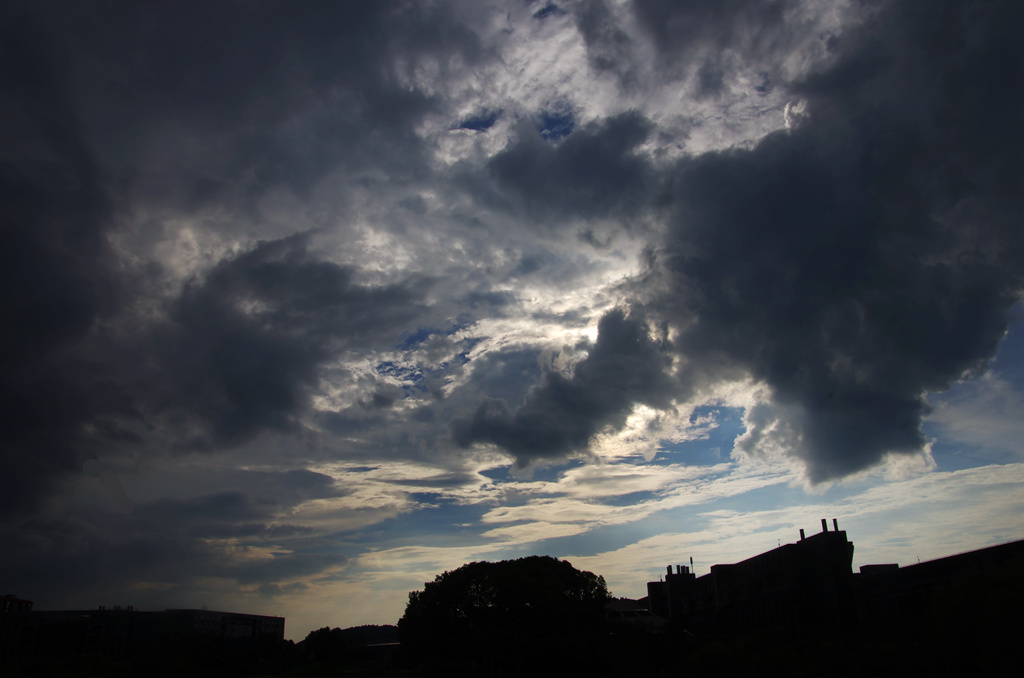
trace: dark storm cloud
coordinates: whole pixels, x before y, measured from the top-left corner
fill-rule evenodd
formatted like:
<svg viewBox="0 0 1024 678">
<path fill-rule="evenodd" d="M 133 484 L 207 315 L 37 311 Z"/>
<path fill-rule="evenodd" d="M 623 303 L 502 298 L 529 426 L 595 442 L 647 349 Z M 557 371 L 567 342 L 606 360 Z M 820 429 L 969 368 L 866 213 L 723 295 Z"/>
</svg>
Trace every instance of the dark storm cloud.
<svg viewBox="0 0 1024 678">
<path fill-rule="evenodd" d="M 639 22 L 652 36 L 658 49 L 668 55 L 687 54 L 699 45 L 709 44 L 719 49 L 733 46 L 739 38 L 754 34 L 756 43 L 770 40 L 770 32 L 779 30 L 782 26 L 785 11 L 799 4 L 794 0 L 725 0 L 714 3 L 706 3 L 699 0 L 633 0 L 632 7 Z"/>
<path fill-rule="evenodd" d="M 886 452 L 915 453 L 926 444 L 919 425 L 927 409 L 924 393 L 941 391 L 968 372 L 985 369 L 1005 331 L 1010 308 L 1019 301 L 1024 281 L 1024 232 L 1021 228 L 1022 54 L 1013 28 L 1024 20 L 1020 3 L 895 3 L 860 30 L 842 38 L 834 65 L 795 88 L 807 101 L 807 116 L 796 129 L 771 135 L 752 150 L 714 153 L 680 163 L 671 180 L 672 227 L 662 256 L 671 291 L 662 299 L 683 330 L 676 344 L 691 379 L 706 379 L 738 367 L 771 387 L 773 401 L 749 413 L 747 450 L 772 442 L 801 457 L 813 482 L 840 477 L 876 464 Z"/>
<path fill-rule="evenodd" d="M 659 408 L 668 408 L 675 386 L 667 371 L 670 365 L 664 346 L 651 338 L 644 322 L 615 309 L 600 320 L 598 338 L 586 357 L 576 365 L 571 378 L 551 370 L 546 372 L 541 383 L 527 394 L 523 404 L 513 410 L 504 399 L 489 398 L 468 417 L 454 419 L 452 426 L 453 439 L 463 447 L 480 441 L 498 445 L 514 455 L 519 466 L 536 459 L 561 457 L 585 449 L 593 437 L 606 428 L 620 429 L 636 402 Z"/>
<path fill-rule="evenodd" d="M 516 347 L 497 351 L 491 351 L 475 359 L 472 363 L 472 382 L 465 388 L 474 390 L 472 395 L 483 394 L 510 402 L 518 402 L 526 393 L 542 376 L 541 363 L 541 351 L 534 347 Z"/>
<path fill-rule="evenodd" d="M 530 217 L 546 220 L 562 220 L 569 218 L 629 217 L 641 210 L 647 188 L 648 169 L 643 160 L 635 154 L 635 149 L 647 139 L 652 125 L 637 112 L 628 112 L 576 130 L 557 145 L 548 144 L 537 134 L 523 131 L 517 141 L 495 156 L 489 163 L 489 169 L 503 195 L 495 200 L 512 200 L 512 209 L 520 210 Z"/>
<path fill-rule="evenodd" d="M 801 27 L 785 22 L 785 12 L 799 4 L 796 0 L 727 0 L 711 3 L 694 0 L 634 0 L 632 7 L 639 24 L 652 38 L 668 70 L 684 73 L 697 69 L 697 93 L 706 96 L 716 94 L 723 86 L 730 53 L 738 53 L 746 60 L 768 60 L 787 52 L 786 35 Z"/>
<path fill-rule="evenodd" d="M 220 264 L 203 279 L 187 286 L 172 313 L 172 326 L 161 329 L 159 340 L 165 343 L 166 372 L 160 375 L 167 399 L 158 403 L 160 411 L 184 410 L 203 424 L 203 433 L 215 445 L 243 443 L 263 429 L 290 430 L 307 407 L 310 393 L 320 380 L 319 366 L 345 349 L 395 345 L 412 318 L 425 287 L 422 282 L 382 287 L 363 286 L 352 281 L 352 270 L 309 256 L 300 236 L 286 240 L 260 244 L 253 250 Z"/>
<path fill-rule="evenodd" d="M 420 143 L 412 128 L 437 102 L 414 85 L 416 68 L 429 63 L 443 72 L 456 60 L 465 65 L 483 57 L 474 33 L 439 8 L 405 2 L 284 4 L 7 2 L 0 9 L 0 277 L 0 419 L 3 470 L 0 510 L 29 509 L 44 498 L 54 478 L 79 470 L 101 445 L 145 443 L 153 421 L 186 414 L 179 436 L 215 444 L 243 443 L 262 428 L 287 429 L 305 405 L 319 366 L 337 350 L 384 338 L 370 326 L 388 319 L 387 303 L 406 305 L 411 297 L 398 287 L 374 290 L 351 283 L 350 271 L 291 252 L 289 261 L 269 262 L 270 244 L 216 267 L 210 277 L 192 283 L 174 307 L 165 335 L 150 331 L 154 293 L 165 274 L 145 249 L 166 236 L 163 219 L 179 220 L 206 209 L 228 218 L 204 219 L 200 228 L 231 230 L 244 239 L 268 190 L 280 185 L 304 196 L 330 172 L 384 168 L 390 180 L 409 180 L 424 168 Z M 142 246 L 121 260 L 108 243 L 123 236 L 122 247 Z M 244 294 L 256 306 L 239 309 Z"/>
<path fill-rule="evenodd" d="M 310 256 L 301 237 L 265 243 L 221 263 L 203 277 L 190 282 L 171 306 L 168 320 L 141 331 L 60 346 L 8 370 L 3 378 L 10 405 L 4 412 L 4 464 L 12 471 L 4 480 L 13 484 L 2 505 L 9 510 L 29 508 L 56 477 L 79 470 L 99 447 L 152 444 L 213 451 L 246 443 L 265 430 L 294 431 L 300 418 L 309 411 L 310 397 L 320 383 L 322 365 L 345 352 L 396 345 L 405 326 L 423 310 L 422 297 L 429 286 L 424 280 L 380 287 L 354 283 L 352 270 Z M 374 401 L 395 395 L 380 390 Z"/>
<path fill-rule="evenodd" d="M 131 522 L 144 531 L 200 538 L 241 536 L 271 540 L 302 536 L 310 529 L 278 522 L 277 517 L 287 513 L 301 503 L 315 499 L 343 496 L 347 491 L 328 476 L 306 470 L 294 470 L 283 472 L 232 470 L 228 472 L 204 474 L 211 477 L 190 479 L 190 491 L 201 492 L 203 487 L 216 488 L 211 492 L 185 498 L 167 498 L 141 502 L 132 511 Z M 230 486 L 231 490 L 217 489 Z"/>
<path fill-rule="evenodd" d="M 109 313 L 119 294 L 119 283 L 109 270 L 113 260 L 104 239 L 111 207 L 98 173 L 96 161 L 74 108 L 69 59 L 50 35 L 15 5 L 0 10 L 0 89 L 5 93 L 0 108 L 0 360 L 0 443 L 3 467 L 0 477 L 0 511 L 37 501 L 49 473 L 69 471 L 82 462 L 69 442 L 104 399 L 103 392 L 88 393 L 81 382 L 90 371 L 76 349 L 96 321 Z"/>
<path fill-rule="evenodd" d="M 475 35 L 441 8 L 387 0 L 379 2 L 277 3 L 230 4 L 197 2 L 109 3 L 100 8 L 75 2 L 45 17 L 76 54 L 80 88 L 89 94 L 81 103 L 127 191 L 182 209 L 196 209 L 225 199 L 245 203 L 274 186 L 284 185 L 299 194 L 307 194 L 324 175 L 339 168 L 351 172 L 363 167 L 387 165 L 394 180 L 409 179 L 424 168 L 421 147 L 411 127 L 437 104 L 432 96 L 411 85 L 417 65 L 436 64 L 443 72 L 454 58 L 470 64 L 483 57 Z"/>
<path fill-rule="evenodd" d="M 177 500 L 163 499 L 138 507 L 134 513 L 136 518 L 147 520 L 155 518 L 170 525 L 179 526 L 195 523 L 198 519 L 203 525 L 224 522 L 251 521 L 258 518 L 267 518 L 272 508 L 276 507 L 276 502 L 256 499 L 238 491 L 226 491 L 190 500 Z"/>
<path fill-rule="evenodd" d="M 215 578 L 231 582 L 236 586 L 284 585 L 291 579 L 313 577 L 345 564 L 346 556 L 324 550 L 320 538 L 305 538 L 300 530 L 284 534 L 265 525 L 211 521 L 207 526 L 196 520 L 192 529 L 154 529 L 154 522 L 132 515 L 114 523 L 96 516 L 55 519 L 37 519 L 14 530 L 5 527 L 1 532 L 8 552 L 0 564 L 0 573 L 6 581 L 15 583 L 44 607 L 68 605 L 67 601 L 86 599 L 90 607 L 106 601 L 95 599 L 111 592 L 122 597 L 130 588 L 133 604 L 152 607 L 180 605 L 182 592 L 172 587 L 203 587 L 200 582 Z M 305 550 L 288 551 L 279 548 L 267 557 L 245 556 L 252 547 L 284 544 Z M 222 538 L 235 544 L 229 548 L 214 542 Z M 219 585 L 220 593 L 230 592 Z"/>
<path fill-rule="evenodd" d="M 307 500 L 341 496 L 345 492 L 330 477 L 302 469 L 278 473 L 232 470 L 196 479 L 195 486 L 234 486 L 241 489 L 219 490 L 190 497 L 139 502 L 130 513 L 113 514 L 87 507 L 70 516 L 41 515 L 19 522 L 5 522 L 0 533 L 7 557 L 0 559 L 0 579 L 15 583 L 29 595 L 49 601 L 71 599 L 86 592 L 120 591 L 137 586 L 132 603 L 144 605 L 175 605 L 174 591 L 156 600 L 146 590 L 148 584 L 189 586 L 201 579 L 215 577 L 241 585 L 280 585 L 292 578 L 315 575 L 345 563 L 345 558 L 324 545 L 321 537 L 310 527 L 290 524 L 279 519 Z M 273 549 L 273 557 L 252 558 L 245 553 L 253 548 Z"/>
<path fill-rule="evenodd" d="M 680 332 L 674 348 L 683 362 L 679 395 L 695 395 L 719 382 L 751 378 L 770 387 L 772 400 L 748 411 L 748 433 L 738 443 L 743 452 L 780 448 L 802 459 L 812 482 L 841 477 L 877 464 L 887 452 L 914 454 L 924 449 L 921 419 L 928 412 L 925 396 L 987 366 L 1004 334 L 1010 308 L 1022 298 L 1024 251 L 1021 197 L 1022 102 L 1021 51 L 1010 27 L 1020 23 L 1022 8 L 1011 3 L 980 2 L 944 5 L 881 5 L 863 26 L 828 40 L 831 55 L 826 68 L 787 85 L 799 113 L 788 116 L 795 128 L 770 135 L 751 150 L 733 149 L 686 159 L 661 172 L 631 153 L 647 136 L 647 121 L 631 113 L 575 132 L 555 146 L 525 135 L 490 162 L 499 187 L 533 218 L 627 214 L 630 205 L 666 212 L 669 228 L 640 296 Z M 489 400 L 452 426 L 457 443 L 492 442 L 514 453 L 520 461 L 581 449 L 600 427 L 644 400 L 627 386 L 610 406 L 579 407 L 580 393 L 566 385 L 581 380 L 579 371 L 571 383 L 550 373 L 514 411 L 503 398 Z M 787 3 L 725 3 L 730 11 L 695 3 L 637 2 L 637 14 L 654 36 L 668 66 L 696 55 L 688 41 L 721 47 L 753 36 L 746 53 L 778 51 L 800 27 L 785 24 Z M 604 393 L 621 375 L 594 370 L 587 393 Z M 717 65 L 704 61 L 696 75 L 707 95 L 715 88 Z M 761 87 L 781 86 L 764 70 Z"/>
</svg>

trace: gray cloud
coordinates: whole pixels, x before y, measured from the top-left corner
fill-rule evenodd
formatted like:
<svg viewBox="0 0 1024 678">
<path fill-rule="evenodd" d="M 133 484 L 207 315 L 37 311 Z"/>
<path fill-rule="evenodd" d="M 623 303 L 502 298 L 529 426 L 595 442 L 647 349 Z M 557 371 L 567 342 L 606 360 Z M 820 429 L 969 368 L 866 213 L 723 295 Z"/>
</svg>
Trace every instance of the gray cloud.
<svg viewBox="0 0 1024 678">
<path fill-rule="evenodd" d="M 766 94 L 776 82 L 786 82 L 795 63 L 786 61 L 799 52 L 807 59 L 825 50 L 830 29 L 821 25 L 822 13 L 815 10 L 813 3 L 799 0 L 727 0 L 711 3 L 687 0 L 636 0 L 614 11 L 604 0 L 587 0 L 573 6 L 576 24 L 586 46 L 590 65 L 596 73 L 614 73 L 620 87 L 627 91 L 643 90 L 651 85 L 651 79 L 672 83 L 672 87 L 686 86 L 696 100 L 717 99 L 736 83 L 736 76 L 762 81 L 756 87 L 757 94 Z M 656 67 L 650 72 L 645 66 L 652 45 Z M 628 30 L 622 25 L 634 23 L 635 27 Z"/>
<path fill-rule="evenodd" d="M 160 411 L 182 409 L 200 421 L 214 444 L 238 444 L 266 428 L 289 430 L 307 407 L 310 394 L 320 379 L 319 366 L 342 350 L 396 344 L 402 327 L 407 327 L 425 287 L 421 284 L 369 287 L 353 283 L 351 270 L 309 256 L 301 238 L 261 244 L 249 252 L 221 263 L 202 280 L 188 285 L 173 310 L 171 327 L 159 329 L 159 340 L 165 344 L 166 370 L 159 375 L 168 394 L 159 404 Z"/>
<path fill-rule="evenodd" d="M 357 176 L 366 169 L 387 166 L 391 181 L 407 181 L 427 170 L 421 144 L 412 127 L 438 104 L 433 96 L 415 86 L 415 67 L 429 64 L 446 71 L 454 61 L 471 63 L 484 58 L 475 34 L 448 13 L 447 7 L 386 0 L 380 2 L 305 3 L 297 8 L 273 3 L 236 6 L 193 2 L 110 3 L 102 10 L 76 3 L 60 3 L 62 12 L 39 12 L 40 17 L 77 58 L 78 88 L 89 93 L 80 106 L 123 192 L 151 210 L 157 205 L 188 212 L 229 204 L 242 213 L 258 210 L 257 201 L 274 187 L 284 187 L 304 197 L 331 171 Z"/>
<path fill-rule="evenodd" d="M 793 37 L 806 32 L 806 27 L 785 15 L 800 4 L 797 0 L 726 0 L 722 2 L 706 3 L 695 0 L 634 0 L 632 7 L 639 24 L 652 38 L 667 72 L 682 76 L 696 73 L 696 93 L 701 96 L 716 96 L 723 88 L 727 71 L 736 67 L 731 61 L 738 58 L 741 64 L 761 62 L 761 68 L 772 66 L 778 57 L 790 53 Z"/>
<path fill-rule="evenodd" d="M 663 343 L 652 340 L 643 321 L 616 310 L 608 313 L 600 320 L 598 338 L 585 358 L 576 365 L 570 378 L 554 371 L 545 371 L 542 382 L 527 394 L 523 404 L 512 410 L 504 399 L 490 398 L 478 406 L 471 416 L 452 420 L 453 439 L 460 445 L 467 446 L 480 441 L 495 444 L 515 455 L 518 465 L 525 465 L 536 459 L 557 458 L 586 449 L 591 439 L 604 428 L 620 429 L 635 403 L 643 403 L 655 408 L 668 408 L 676 387 L 668 373 L 670 362 Z"/>
<path fill-rule="evenodd" d="M 344 564 L 347 560 L 311 528 L 278 520 L 306 500 L 344 495 L 331 478 L 302 469 L 279 473 L 236 471 L 198 480 L 197 486 L 216 484 L 241 488 L 179 498 L 138 502 L 131 512 L 112 514 L 87 507 L 69 516 L 45 512 L 25 521 L 6 523 L 1 533 L 10 556 L 0 560 L 0 577 L 43 597 L 44 607 L 56 600 L 83 600 L 82 595 L 134 588 L 133 603 L 144 606 L 181 605 L 179 587 L 196 587 L 201 579 L 216 578 L 228 582 L 217 595 L 227 595 L 249 586 L 286 586 L 289 580 L 314 576 Z M 245 553 L 254 547 L 273 548 L 272 557 L 250 558 Z M 85 598 L 90 606 L 105 601 Z"/>
<path fill-rule="evenodd" d="M 841 477 L 877 464 L 887 452 L 917 454 L 924 448 L 921 420 L 927 414 L 926 393 L 942 391 L 967 374 L 985 369 L 1006 329 L 1010 307 L 1019 302 L 1024 281 L 1020 158 L 1004 149 L 1022 147 L 1021 130 L 1020 55 L 1009 29 L 1020 10 L 1003 4 L 980 3 L 972 8 L 887 6 L 858 29 L 829 43 L 834 55 L 827 67 L 790 86 L 791 95 L 805 99 L 806 110 L 793 129 L 769 135 L 751 150 L 733 149 L 687 158 L 660 173 L 640 159 L 616 150 L 576 163 L 615 126 L 637 132 L 623 150 L 643 140 L 647 122 L 631 114 L 571 135 L 559 146 L 521 142 L 495 157 L 491 165 L 504 190 L 520 197 L 530 215 L 587 213 L 584 206 L 636 195 L 645 208 L 664 208 L 669 229 L 646 278 L 633 287 L 641 304 L 680 331 L 673 349 L 682 361 L 680 394 L 699 394 L 720 381 L 752 378 L 771 387 L 772 400 L 748 413 L 748 434 L 738 441 L 738 450 L 750 453 L 777 447 L 802 459 L 812 482 Z M 608 407 L 580 407 L 575 419 L 578 394 L 557 375 L 548 374 L 515 411 L 504 398 L 492 399 L 452 425 L 459 444 L 487 441 L 505 448 L 522 460 L 584 448 L 610 412 L 623 413 L 643 397 L 623 387 L 624 400 Z M 666 59 L 687 59 L 690 47 L 664 26 L 694 31 L 705 24 L 713 29 L 699 40 L 727 44 L 750 32 L 768 31 L 754 43 L 775 51 L 769 31 L 783 32 L 784 3 L 737 3 L 727 12 L 683 4 L 636 3 Z M 591 392 L 612 388 L 621 374 L 595 371 Z"/>
<path fill-rule="evenodd" d="M 92 376 L 76 344 L 84 340 L 95 323 L 108 316 L 124 290 L 112 271 L 113 258 L 105 240 L 112 205 L 101 181 L 95 156 L 84 136 L 83 124 L 74 107 L 70 60 L 58 47 L 59 43 L 16 5 L 0 11 L 0 88 L 7 94 L 0 115 L 4 141 L 0 148 L 0 363 L 0 442 L 3 468 L 0 474 L 0 511 L 34 504 L 46 488 L 45 478 L 56 472 L 66 472 L 81 463 L 71 442 L 81 427 L 106 400 L 106 393 Z"/>
<path fill-rule="evenodd" d="M 522 211 L 530 218 L 558 223 L 573 219 L 627 219 L 643 211 L 647 188 L 648 169 L 644 161 L 635 154 L 636 147 L 646 141 L 652 126 L 640 113 L 628 112 L 576 130 L 556 146 L 548 143 L 530 129 L 522 131 L 517 141 L 490 159 L 489 169 L 500 191 L 498 201 L 510 201 L 509 208 Z"/>
<path fill-rule="evenodd" d="M 29 508 L 42 497 L 53 479 L 76 471 L 101 448 L 166 444 L 183 449 L 215 450 L 247 443 L 264 430 L 295 431 L 321 381 L 320 367 L 344 351 L 363 351 L 397 344 L 403 328 L 420 312 L 426 281 L 380 286 L 356 284 L 351 270 L 316 258 L 306 252 L 305 237 L 262 243 L 233 258 L 226 259 L 203 277 L 191 281 L 171 305 L 168 320 L 148 327 L 112 330 L 94 341 L 65 342 L 48 351 L 41 340 L 36 359 L 23 361 L 4 373 L 4 398 L 10 402 L 3 428 L 5 480 L 13 485 L 1 504 L 8 510 Z M 49 313 L 40 302 L 34 310 Z"/>
<path fill-rule="evenodd" d="M 56 601 L 73 601 L 91 607 L 103 602 L 105 595 L 123 596 L 126 589 L 136 585 L 130 599 L 139 607 L 165 607 L 183 604 L 182 597 L 205 587 L 200 582 L 214 578 L 224 581 L 213 594 L 218 597 L 237 595 L 244 586 L 288 586 L 290 580 L 313 577 L 344 565 L 347 560 L 342 554 L 323 552 L 279 552 L 267 558 L 234 559 L 221 548 L 210 545 L 207 540 L 154 533 L 104 534 L 87 521 L 32 523 L 32 533 L 7 534 L 6 542 L 12 549 L 2 566 L 5 579 L 33 591 L 41 607 L 53 607 Z M 231 538 L 241 538 L 252 544 L 250 534 L 227 534 Z"/>
<path fill-rule="evenodd" d="M 191 492 L 200 492 L 203 485 L 214 487 L 214 491 L 182 498 L 165 498 L 142 502 L 132 510 L 131 522 L 138 525 L 140 530 L 163 534 L 202 538 L 210 537 L 225 538 L 233 536 L 267 540 L 287 540 L 308 534 L 309 528 L 280 522 L 278 517 L 303 502 L 315 499 L 344 496 L 348 489 L 339 486 L 328 476 L 303 469 L 296 469 L 283 472 L 234 471 L 214 474 L 212 479 L 191 479 Z"/>
<path fill-rule="evenodd" d="M 76 471 L 106 445 L 164 447 L 157 430 L 193 445 L 239 445 L 263 430 L 290 430 L 306 407 L 323 363 L 342 350 L 362 349 L 395 338 L 381 326 L 410 321 L 412 298 L 427 288 L 422 282 L 375 289 L 352 282 L 353 271 L 301 253 L 289 236 L 324 221 L 318 210 L 294 211 L 282 222 L 265 214 L 267 195 L 279 189 L 307 199 L 325 176 L 340 172 L 359 190 L 383 177 L 402 184 L 430 172 L 415 125 L 436 108 L 435 96 L 417 87 L 416 68 L 429 65 L 443 71 L 485 58 L 475 34 L 441 7 L 402 2 L 227 6 L 203 4 L 107 2 L 101 7 L 72 2 L 11 2 L 0 9 L 0 82 L 7 96 L 0 110 L 4 141 L 0 150 L 0 281 L 0 329 L 0 444 L 4 445 L 0 511 L 31 508 L 46 497 L 54 479 Z M 194 235 L 200 273 L 172 305 L 170 322 L 151 327 L 180 281 L 165 253 L 183 228 Z M 213 242 L 251 252 L 218 262 L 205 250 Z M 387 319 L 390 302 L 405 308 Z M 252 240 L 263 235 L 265 242 L 253 250 Z M 343 203 L 340 188 L 330 199 Z"/>
<path fill-rule="evenodd" d="M 1009 309 L 1019 301 L 1024 282 L 1021 229 L 1020 167 L 1002 149 L 1022 147 L 1020 88 L 1020 52 L 1007 27 L 1020 17 L 1019 6 L 895 5 L 844 41 L 835 65 L 800 84 L 795 91 L 808 100 L 808 116 L 796 129 L 771 135 L 753 149 L 718 152 L 681 162 L 671 178 L 672 225 L 659 264 L 671 283 L 663 302 L 682 331 L 676 346 L 692 378 L 708 378 L 708 365 L 741 369 L 772 387 L 773 406 L 752 412 L 741 448 L 755 450 L 771 441 L 801 457 L 812 481 L 841 477 L 877 463 L 885 452 L 916 453 L 926 444 L 919 425 L 926 412 L 925 393 L 944 390 L 967 372 L 985 369 L 1006 329 Z"/>
<path fill-rule="evenodd" d="M 630 76 L 635 75 L 636 69 L 632 62 L 633 42 L 629 35 L 618 26 L 616 18 L 603 0 L 586 0 L 577 5 L 575 15 L 577 26 L 586 46 L 591 67 L 600 72 L 614 72 L 619 78 L 623 85 L 630 86 Z"/>
</svg>

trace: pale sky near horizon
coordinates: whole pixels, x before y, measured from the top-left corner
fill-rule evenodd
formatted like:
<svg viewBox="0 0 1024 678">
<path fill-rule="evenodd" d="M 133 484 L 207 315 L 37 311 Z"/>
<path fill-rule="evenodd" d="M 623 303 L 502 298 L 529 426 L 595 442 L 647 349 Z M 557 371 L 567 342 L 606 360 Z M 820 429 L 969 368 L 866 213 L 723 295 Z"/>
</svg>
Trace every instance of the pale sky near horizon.
<svg viewBox="0 0 1024 678">
<path fill-rule="evenodd" d="M 552 554 L 605 577 L 614 596 L 641 597 L 669 564 L 733 563 L 838 522 L 856 546 L 854 564 L 926 560 L 1024 537 L 1024 273 L 1021 3 L 786 0 L 662 0 L 78 3 L 8 2 L 0 10 L 0 479 L 0 591 L 35 600 L 36 609 L 197 607 L 286 616 L 286 636 L 299 641 L 313 628 L 397 623 L 410 590 L 466 562 Z"/>
</svg>

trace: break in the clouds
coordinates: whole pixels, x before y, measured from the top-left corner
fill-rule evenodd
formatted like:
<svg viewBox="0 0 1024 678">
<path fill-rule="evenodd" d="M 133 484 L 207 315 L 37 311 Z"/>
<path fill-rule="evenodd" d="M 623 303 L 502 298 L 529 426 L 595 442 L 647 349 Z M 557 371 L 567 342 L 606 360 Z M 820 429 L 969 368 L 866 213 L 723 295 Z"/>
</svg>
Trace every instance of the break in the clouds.
<svg viewBox="0 0 1024 678">
<path fill-rule="evenodd" d="M 871 482 L 1017 459 L 1011 412 L 1022 392 L 1012 327 L 1024 287 L 1021 188 L 1022 58 L 1014 30 L 1024 19 L 1018 2 L 560 1 L 253 3 L 12 2 L 0 8 L 0 511 L 4 517 L 0 578 L 43 607 L 101 604 L 255 606 L 290 600 L 301 624 L 338 625 L 313 603 L 335 594 L 366 602 L 434 575 L 390 563 L 372 554 L 434 550 L 467 559 L 546 553 L 621 553 L 699 512 L 753 504 L 766 492 L 833 492 L 835 481 Z"/>
</svg>

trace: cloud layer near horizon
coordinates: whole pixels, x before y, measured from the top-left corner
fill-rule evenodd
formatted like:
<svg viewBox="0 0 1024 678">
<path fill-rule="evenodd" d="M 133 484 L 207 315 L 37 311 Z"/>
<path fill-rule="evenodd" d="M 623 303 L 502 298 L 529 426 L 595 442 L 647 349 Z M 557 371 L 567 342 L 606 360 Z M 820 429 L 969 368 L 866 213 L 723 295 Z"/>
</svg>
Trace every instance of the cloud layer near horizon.
<svg viewBox="0 0 1024 678">
<path fill-rule="evenodd" d="M 929 469 L 932 441 L 924 431 L 933 396 L 987 372 L 1024 291 L 1021 171 L 1022 58 L 1014 29 L 1024 17 L 1017 3 L 666 2 L 450 2 L 260 4 L 10 3 L 0 10 L 0 210 L 0 472 L 0 511 L 11 552 L 0 561 L 0 576 L 66 601 L 73 593 L 142 590 L 154 603 L 211 594 L 211 581 L 270 598 L 338 580 L 357 553 L 408 538 L 393 521 L 438 510 L 456 513 L 462 533 L 437 530 L 435 539 L 527 545 L 527 535 L 577 535 L 574 519 L 546 521 L 531 496 L 541 482 L 576 493 L 611 526 L 648 518 L 651 512 L 619 510 L 663 492 L 683 471 L 672 450 L 736 421 L 711 468 L 741 478 L 764 472 L 743 490 L 797 480 L 814 488 L 904 463 Z M 955 432 L 955 408 L 940 408 L 932 420 Z M 612 468 L 607 480 L 584 480 L 588 468 Z M 1015 403 L 1014 384 L 987 376 Z"/>
</svg>

